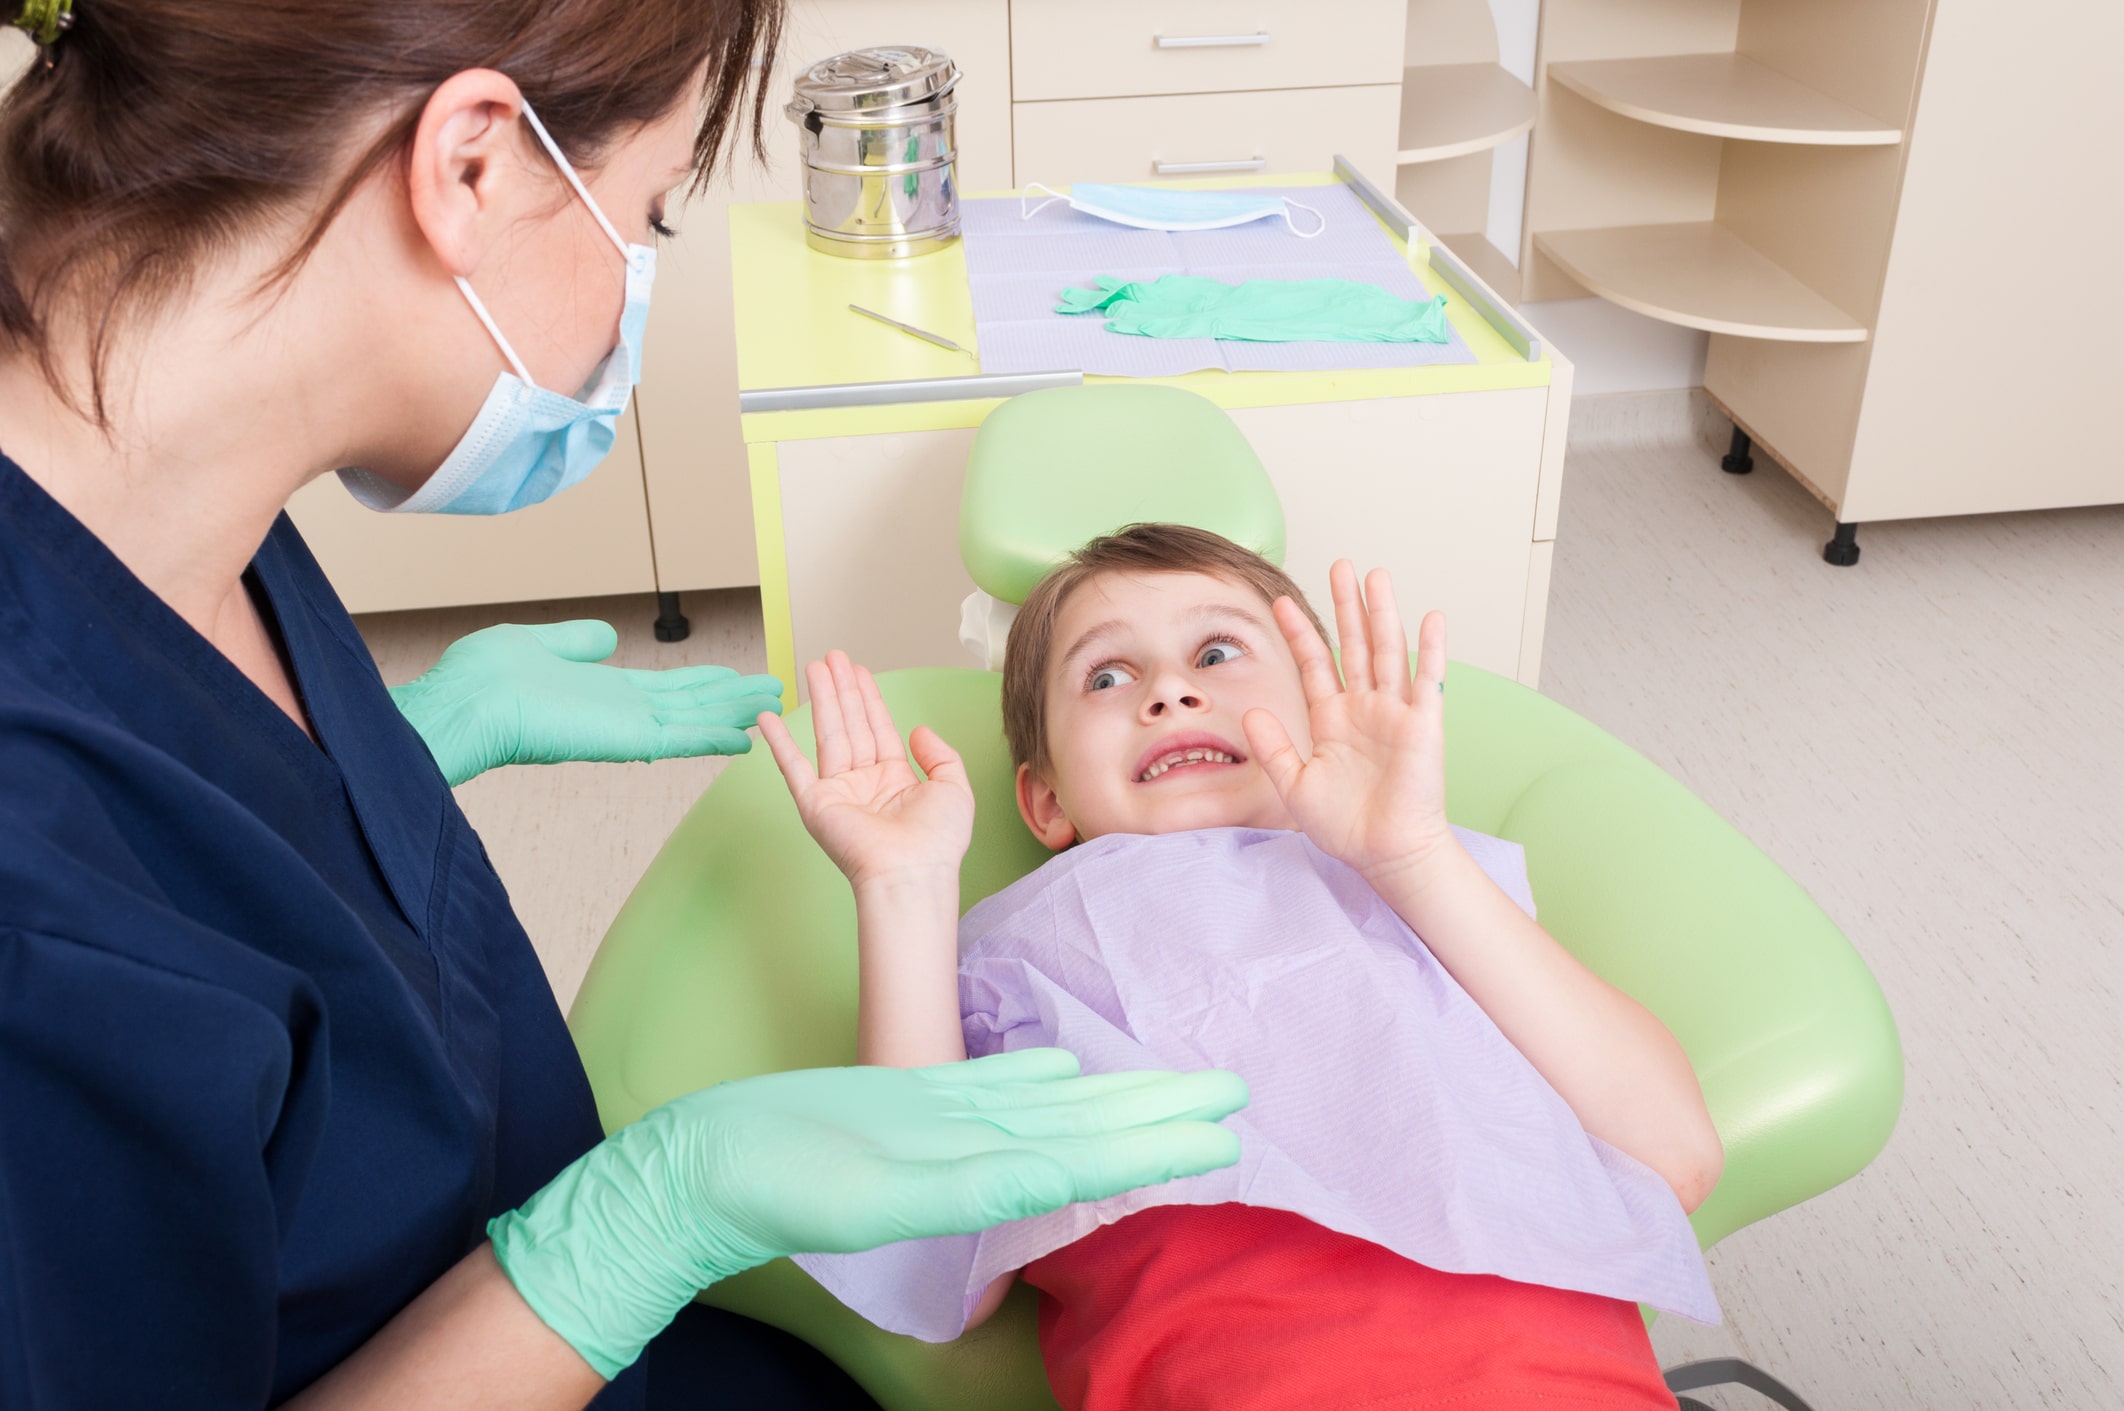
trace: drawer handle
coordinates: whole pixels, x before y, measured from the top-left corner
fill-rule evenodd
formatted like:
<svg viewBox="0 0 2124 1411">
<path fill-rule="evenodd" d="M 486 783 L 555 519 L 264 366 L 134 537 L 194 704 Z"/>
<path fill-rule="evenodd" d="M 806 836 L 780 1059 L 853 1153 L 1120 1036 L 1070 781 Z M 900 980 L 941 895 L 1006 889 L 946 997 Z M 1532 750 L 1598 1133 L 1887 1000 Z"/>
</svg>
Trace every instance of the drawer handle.
<svg viewBox="0 0 2124 1411">
<path fill-rule="evenodd" d="M 1270 34 L 1264 30 L 1253 34 L 1189 36 L 1170 36 L 1153 34 L 1155 47 L 1162 49 L 1229 47 L 1257 47 L 1265 45 L 1270 41 Z"/>
<path fill-rule="evenodd" d="M 1185 175 L 1230 172 L 1264 172 L 1269 164 L 1266 158 L 1256 157 L 1248 159 L 1202 162 L 1170 162 L 1154 159 L 1152 164 L 1154 173 L 1158 175 Z"/>
</svg>

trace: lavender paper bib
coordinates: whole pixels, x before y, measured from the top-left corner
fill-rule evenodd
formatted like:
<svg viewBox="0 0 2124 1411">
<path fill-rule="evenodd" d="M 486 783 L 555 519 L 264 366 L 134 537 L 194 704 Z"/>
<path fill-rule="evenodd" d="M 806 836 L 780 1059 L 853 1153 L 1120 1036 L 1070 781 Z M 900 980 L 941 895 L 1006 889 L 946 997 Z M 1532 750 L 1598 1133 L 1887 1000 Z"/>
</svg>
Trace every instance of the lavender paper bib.
<svg viewBox="0 0 2124 1411">
<path fill-rule="evenodd" d="M 857 1255 L 799 1255 L 797 1262 L 850 1307 L 883 1328 L 935 1342 L 954 1338 L 987 1283 L 1132 1212 L 1157 1205 L 1240 1203 L 1282 1209 L 1443 1271 L 1486 1274 L 1635 1301 L 1707 1324 L 1721 1316 L 1692 1230 L 1676 1196 L 1650 1168 L 1585 1132 L 1568 1106 L 1361 877 L 1293 831 L 1215 829 L 1156 836 L 1109 836 L 1071 850 L 972 909 L 961 923 L 960 1000 L 970 1056 L 1052 1045 L 1077 1053 L 1085 1074 L 1140 1069 L 1230 1068 L 1250 1083 L 1251 1105 L 1226 1121 L 1243 1142 L 1236 1166 L 958 1237 L 908 1241 Z M 1528 912 L 1534 913 L 1519 845 L 1455 829 L 1481 867 Z"/>
</svg>

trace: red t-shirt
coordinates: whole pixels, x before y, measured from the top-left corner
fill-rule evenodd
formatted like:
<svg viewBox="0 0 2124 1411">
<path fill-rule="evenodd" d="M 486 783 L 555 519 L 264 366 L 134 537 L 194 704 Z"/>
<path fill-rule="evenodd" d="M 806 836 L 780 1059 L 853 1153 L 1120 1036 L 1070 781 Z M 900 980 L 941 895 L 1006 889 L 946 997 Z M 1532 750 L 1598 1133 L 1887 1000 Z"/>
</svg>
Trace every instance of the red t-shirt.
<svg viewBox="0 0 2124 1411">
<path fill-rule="evenodd" d="M 1443 1273 L 1284 1211 L 1230 1204 L 1156 1207 L 1133 1215 L 1029 1264 L 1022 1277 L 1041 1291 L 1040 1340 L 1050 1384 L 1067 1411 L 1282 1411 L 1314 1407 L 1350 1411 L 1648 1411 L 1674 1411 L 1637 1306 L 1619 1300 L 1476 1275 Z"/>
</svg>

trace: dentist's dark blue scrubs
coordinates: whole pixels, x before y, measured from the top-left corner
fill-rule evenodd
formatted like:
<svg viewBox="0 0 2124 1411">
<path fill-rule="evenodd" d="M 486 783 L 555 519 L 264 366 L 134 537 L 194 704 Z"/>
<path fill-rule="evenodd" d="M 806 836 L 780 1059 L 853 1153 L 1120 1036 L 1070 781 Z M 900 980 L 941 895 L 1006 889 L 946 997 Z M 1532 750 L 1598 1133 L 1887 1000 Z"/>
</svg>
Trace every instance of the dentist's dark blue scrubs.
<svg viewBox="0 0 2124 1411">
<path fill-rule="evenodd" d="M 10 461 L 0 456 L 0 1407 L 258 1408 L 276 1404 L 336 1365 L 481 1240 L 486 1220 L 525 1199 L 602 1135 L 587 1081 L 541 969 L 494 870 L 423 744 L 394 708 L 354 626 L 287 518 L 279 519 L 246 576 L 318 736 L 314 741 Z M 690 1313 L 597 1404 L 636 1407 L 678 1391 L 691 1406 L 839 1405 L 853 1386 L 809 1351 L 761 1326 L 703 1310 Z"/>
</svg>

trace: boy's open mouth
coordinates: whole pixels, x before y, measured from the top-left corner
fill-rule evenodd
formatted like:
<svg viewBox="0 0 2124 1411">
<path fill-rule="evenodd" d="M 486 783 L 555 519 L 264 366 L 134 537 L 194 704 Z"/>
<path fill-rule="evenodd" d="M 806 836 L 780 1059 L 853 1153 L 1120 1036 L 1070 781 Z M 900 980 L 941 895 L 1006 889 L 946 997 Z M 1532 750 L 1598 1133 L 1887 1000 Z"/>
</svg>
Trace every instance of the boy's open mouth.
<svg viewBox="0 0 2124 1411">
<path fill-rule="evenodd" d="M 1229 766 L 1245 763 L 1247 757 L 1222 738 L 1202 733 L 1190 733 L 1162 741 L 1152 747 L 1139 761 L 1133 780 L 1139 784 L 1148 783 L 1172 773 L 1197 771 L 1206 767 Z"/>
</svg>

